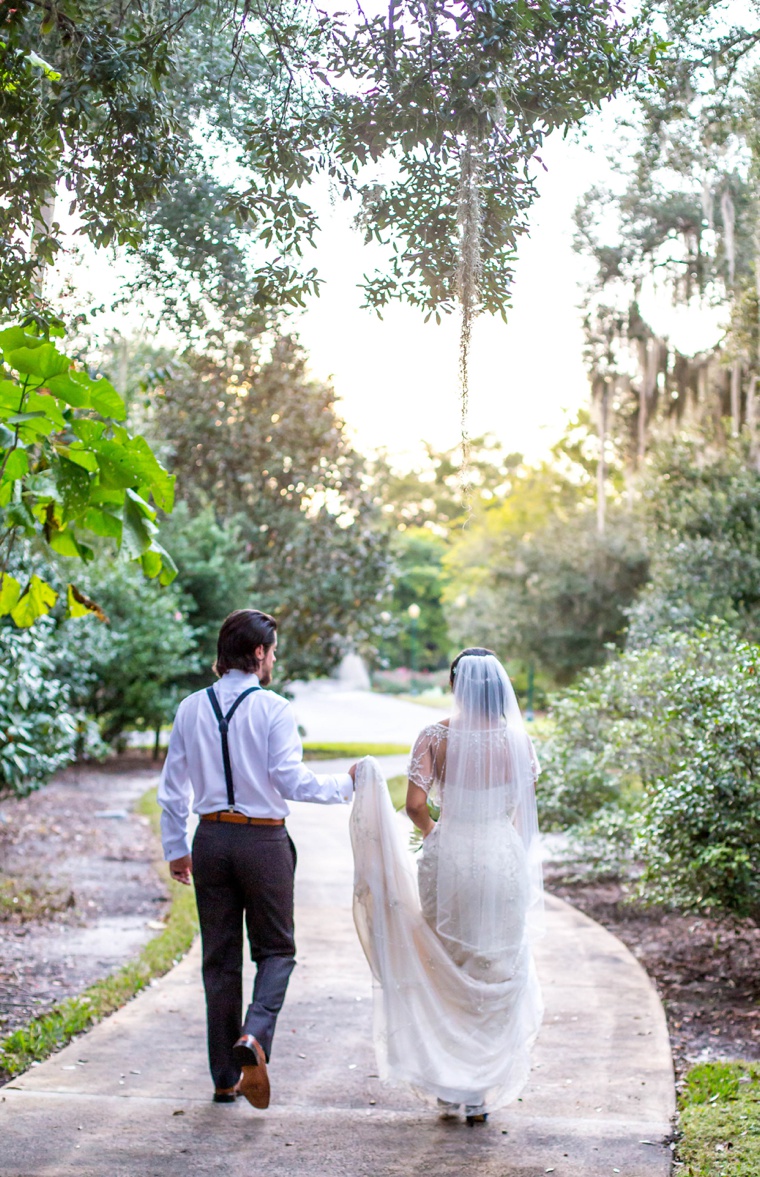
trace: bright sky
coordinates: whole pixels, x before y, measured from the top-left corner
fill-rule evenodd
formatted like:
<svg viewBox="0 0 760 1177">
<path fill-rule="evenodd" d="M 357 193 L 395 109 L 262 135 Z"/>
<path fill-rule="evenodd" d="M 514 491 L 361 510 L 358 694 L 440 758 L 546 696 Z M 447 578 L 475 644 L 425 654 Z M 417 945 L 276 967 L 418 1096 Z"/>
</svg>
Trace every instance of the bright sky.
<svg viewBox="0 0 760 1177">
<path fill-rule="evenodd" d="M 579 313 L 581 262 L 572 247 L 574 205 L 590 184 L 608 173 L 604 155 L 595 156 L 588 142 L 564 143 L 558 136 L 542 153 L 548 172 L 539 175 L 540 200 L 534 208 L 530 235 L 521 245 L 509 323 L 491 317 L 479 320 L 474 331 L 470 383 L 470 434 L 493 433 L 510 449 L 538 458 L 559 435 L 566 410 L 575 411 L 587 398 L 588 385 L 582 359 L 583 340 Z M 310 355 L 314 374 L 322 378 L 332 374 L 346 420 L 359 448 L 385 447 L 403 463 L 414 457 L 424 440 L 445 449 L 459 439 L 459 407 L 457 374 L 458 322 L 452 315 L 439 326 L 411 307 L 392 306 L 382 320 L 360 307 L 362 296 L 356 285 L 374 261 L 351 226 L 351 210 L 340 201 L 333 210 L 326 206 L 316 262 L 325 282 L 320 298 L 312 300 L 297 327 Z"/>
<path fill-rule="evenodd" d="M 541 155 L 547 170 L 538 173 L 539 198 L 532 211 L 530 235 L 521 240 L 509 320 L 482 317 L 475 325 L 471 357 L 469 433 L 473 438 L 489 431 L 509 450 L 523 453 L 530 461 L 542 457 L 561 433 L 565 419 L 588 401 L 588 383 L 584 366 L 580 303 L 588 263 L 572 250 L 573 211 L 580 197 L 594 184 L 604 185 L 611 178 L 606 146 L 614 139 L 614 106 L 588 124 L 586 138 L 563 141 L 559 135 L 549 139 Z M 440 450 L 457 444 L 460 434 L 458 378 L 458 318 L 452 315 L 439 326 L 411 307 L 393 304 L 381 319 L 361 307 L 362 295 L 357 285 L 382 256 L 364 243 L 351 224 L 355 209 L 339 199 L 332 207 L 326 192 L 315 200 L 323 228 L 315 254 L 306 261 L 315 265 L 324 281 L 322 291 L 293 322 L 311 358 L 312 373 L 320 378 L 332 377 L 349 430 L 359 450 L 387 449 L 395 464 L 406 467 L 419 458 L 425 440 Z M 714 314 L 689 309 L 674 310 L 658 291 L 643 291 L 641 311 L 687 355 L 714 343 L 720 334 Z M 85 249 L 79 262 L 60 265 L 58 281 L 71 280 L 89 305 L 111 301 L 125 275 L 124 259 L 95 257 Z M 98 321 L 100 331 L 111 329 L 129 334 L 146 330 L 128 307 L 116 314 L 107 311 Z"/>
</svg>

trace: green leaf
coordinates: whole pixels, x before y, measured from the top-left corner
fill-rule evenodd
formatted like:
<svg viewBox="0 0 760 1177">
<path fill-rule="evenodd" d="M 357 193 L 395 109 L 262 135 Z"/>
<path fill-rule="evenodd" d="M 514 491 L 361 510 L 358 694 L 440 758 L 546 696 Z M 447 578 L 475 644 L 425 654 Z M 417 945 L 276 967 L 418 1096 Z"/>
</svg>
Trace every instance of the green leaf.
<svg viewBox="0 0 760 1177">
<path fill-rule="evenodd" d="M 67 590 L 67 618 L 78 618 L 94 614 L 102 622 L 107 622 L 108 618 L 102 608 L 93 600 L 85 594 L 74 585 L 70 583 Z"/>
<path fill-rule="evenodd" d="M 19 628 L 29 628 L 41 616 L 47 614 L 55 603 L 58 595 L 53 588 L 39 577 L 33 574 L 28 588 L 11 612 L 11 617 Z"/>
<path fill-rule="evenodd" d="M 21 326 L 12 326 L 0 331 L 0 349 L 6 352 L 24 347 L 33 348 L 44 345 L 45 339 L 28 334 Z"/>
<path fill-rule="evenodd" d="M 155 578 L 161 573 L 163 563 L 160 552 L 150 549 L 142 555 L 140 562 L 145 576 L 151 579 Z"/>
<path fill-rule="evenodd" d="M 100 439 L 106 427 L 103 422 L 94 421 L 86 419 L 78 419 L 73 423 L 72 428 L 75 435 L 85 444 L 89 446 L 99 439 Z"/>
<path fill-rule="evenodd" d="M 171 584 L 178 574 L 178 568 L 170 554 L 158 543 L 154 543 L 154 549 L 159 552 L 162 558 L 162 570 L 159 579 L 160 585 L 165 586 Z"/>
<path fill-rule="evenodd" d="M 107 439 L 91 443 L 97 457 L 103 484 L 108 487 L 124 489 L 139 485 L 141 481 L 139 462 L 128 448 L 116 441 Z"/>
<path fill-rule="evenodd" d="M 151 579 L 158 577 L 161 586 L 167 586 L 176 578 L 178 571 L 177 567 L 170 555 L 155 539 L 150 548 L 141 558 L 141 563 L 144 574 Z"/>
<path fill-rule="evenodd" d="M 110 382 L 106 378 L 102 378 L 92 384 L 90 392 L 92 408 L 103 416 L 113 418 L 120 421 L 126 419 L 126 409 L 122 398 Z"/>
<path fill-rule="evenodd" d="M 151 548 L 154 537 L 158 530 L 154 523 L 144 515 L 142 511 L 131 497 L 126 497 L 123 509 L 123 521 L 122 546 L 129 559 L 138 559 Z"/>
<path fill-rule="evenodd" d="M 70 446 L 65 446 L 58 444 L 54 447 L 57 453 L 86 470 L 92 473 L 98 472 L 98 463 L 96 457 L 90 451 L 83 448 L 80 443 L 74 443 Z"/>
<path fill-rule="evenodd" d="M 121 519 L 107 511 L 91 506 L 80 522 L 88 530 L 101 537 L 114 538 L 120 545 L 122 536 L 122 523 Z"/>
<path fill-rule="evenodd" d="M 126 490 L 126 495 L 135 506 L 135 507 L 144 517 L 154 521 L 156 517 L 156 511 L 152 509 L 146 500 L 139 494 L 130 488 Z"/>
<path fill-rule="evenodd" d="M 21 585 L 14 577 L 5 572 L 0 583 L 0 616 L 5 616 L 16 606 L 21 594 Z"/>
<path fill-rule="evenodd" d="M 83 559 L 83 552 L 73 533 L 68 529 L 57 529 L 52 531 L 49 539 L 50 547 L 60 555 L 69 558 Z"/>
<path fill-rule="evenodd" d="M 42 413 L 60 429 L 65 429 L 67 424 L 57 400 L 53 396 L 37 392 L 32 392 L 26 397 L 25 408 L 29 411 Z"/>
<path fill-rule="evenodd" d="M 2 478 L 2 482 L 14 482 L 24 477 L 29 472 L 29 463 L 28 456 L 25 450 L 21 448 L 16 448 L 10 454 L 6 463 Z"/>
<path fill-rule="evenodd" d="M 33 515 L 26 503 L 19 501 L 10 504 L 5 512 L 4 527 L 9 530 L 16 527 L 21 527 L 27 532 L 36 530 L 35 520 Z"/>
<path fill-rule="evenodd" d="M 58 456 L 54 469 L 55 483 L 58 494 L 63 504 L 65 519 L 70 520 L 83 514 L 89 505 L 90 495 L 91 477 L 86 469 L 65 457 Z"/>
<path fill-rule="evenodd" d="M 91 398 L 90 387 L 93 382 L 87 377 L 83 379 L 82 374 L 72 369 L 66 372 L 47 380 L 46 384 L 50 392 L 75 408 L 91 408 Z"/>
<path fill-rule="evenodd" d="M 71 366 L 71 360 L 58 351 L 54 344 L 45 341 L 41 346 L 33 347 L 26 346 L 6 352 L 6 362 L 21 374 L 35 376 L 45 380 L 64 372 Z"/>
</svg>

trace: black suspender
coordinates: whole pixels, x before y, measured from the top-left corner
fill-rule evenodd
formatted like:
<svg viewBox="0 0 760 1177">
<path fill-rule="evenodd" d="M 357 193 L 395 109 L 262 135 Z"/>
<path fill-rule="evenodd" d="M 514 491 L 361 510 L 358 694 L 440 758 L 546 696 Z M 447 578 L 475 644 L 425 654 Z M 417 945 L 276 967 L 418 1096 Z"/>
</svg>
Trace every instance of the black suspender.
<svg viewBox="0 0 760 1177">
<path fill-rule="evenodd" d="M 206 692 L 209 698 L 217 720 L 221 738 L 223 763 L 229 810 L 234 809 L 235 801 L 231 766 L 228 741 L 228 730 L 229 724 L 239 704 L 249 695 L 253 692 L 263 688 L 257 685 L 248 688 L 236 698 L 226 715 L 223 715 L 219 701 L 213 687 L 206 688 Z"/>
</svg>

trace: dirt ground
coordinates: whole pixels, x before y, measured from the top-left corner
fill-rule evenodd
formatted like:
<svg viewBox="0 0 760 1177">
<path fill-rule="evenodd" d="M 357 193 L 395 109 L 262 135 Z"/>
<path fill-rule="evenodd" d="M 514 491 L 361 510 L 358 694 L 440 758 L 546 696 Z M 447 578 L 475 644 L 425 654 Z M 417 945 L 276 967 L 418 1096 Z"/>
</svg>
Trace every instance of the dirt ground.
<svg viewBox="0 0 760 1177">
<path fill-rule="evenodd" d="M 549 866 L 546 873 L 546 887 L 603 925 L 627 945 L 653 979 L 665 1007 L 677 1075 L 679 1079 L 693 1063 L 722 1058 L 760 1060 L 760 929 L 751 923 L 683 914 L 658 908 L 646 909 L 629 901 L 625 887 L 619 882 L 577 882 L 568 880 L 560 866 Z"/>
<path fill-rule="evenodd" d="M 156 769 L 135 758 L 104 766 L 69 769 L 48 786 L 22 799 L 5 798 L 0 804 L 0 1037 L 67 996 L 77 994 L 132 956 L 159 930 L 169 895 L 155 868 L 156 844 L 146 818 L 130 811 L 135 802 L 157 779 Z"/>
</svg>

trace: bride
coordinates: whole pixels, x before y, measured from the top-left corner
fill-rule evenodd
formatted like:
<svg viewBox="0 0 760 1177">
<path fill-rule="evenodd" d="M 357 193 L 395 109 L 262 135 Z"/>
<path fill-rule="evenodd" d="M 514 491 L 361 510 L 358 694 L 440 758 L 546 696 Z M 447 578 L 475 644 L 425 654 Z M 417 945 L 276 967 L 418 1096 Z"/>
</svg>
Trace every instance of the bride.
<svg viewBox="0 0 760 1177">
<path fill-rule="evenodd" d="M 488 1112 L 516 1098 L 528 1077 L 530 1049 L 540 1026 L 543 1008 L 530 945 L 542 928 L 543 903 L 535 792 L 538 764 L 507 673 L 492 651 L 478 648 L 464 650 L 453 662 L 450 674 L 455 706 L 452 718 L 422 729 L 410 758 L 406 811 L 423 836 L 417 881 L 402 829 L 376 762 L 368 757 L 358 765 L 351 832 L 355 864 L 354 918 L 375 984 L 375 1043 L 381 1077 L 392 1083 L 410 1085 L 423 1096 L 436 1098 L 442 1115 L 454 1115 L 463 1104 L 468 1123 L 486 1120 Z M 429 802 L 440 812 L 437 822 L 431 816 Z"/>
</svg>

